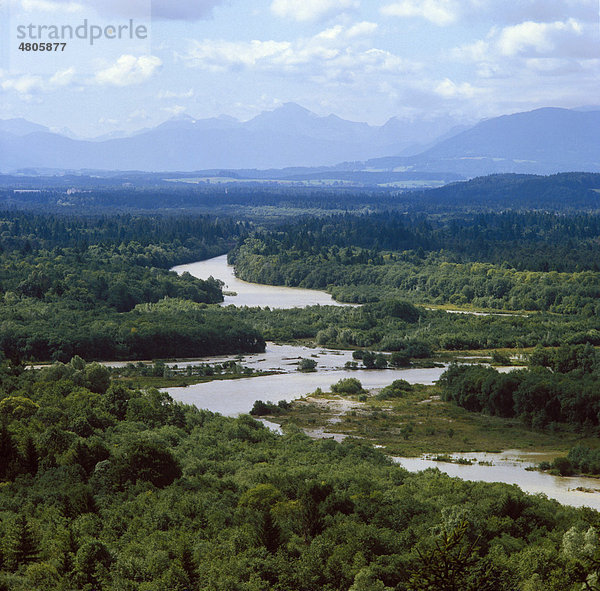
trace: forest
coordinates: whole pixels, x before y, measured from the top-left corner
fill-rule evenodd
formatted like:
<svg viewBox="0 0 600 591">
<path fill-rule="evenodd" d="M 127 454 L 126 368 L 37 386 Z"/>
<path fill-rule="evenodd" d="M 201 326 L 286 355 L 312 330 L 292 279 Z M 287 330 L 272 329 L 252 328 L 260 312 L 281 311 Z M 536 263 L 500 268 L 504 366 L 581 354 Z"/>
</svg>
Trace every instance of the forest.
<svg viewBox="0 0 600 591">
<path fill-rule="evenodd" d="M 347 174 L 344 170 L 319 170 L 312 176 L 332 180 L 330 186 L 304 187 L 294 185 L 294 178 L 310 178 L 310 172 L 297 168 L 280 171 L 235 171 L 221 170 L 203 171 L 205 175 L 218 181 L 195 183 L 193 177 L 202 177 L 202 173 L 173 175 L 137 173 L 109 173 L 91 176 L 81 175 L 48 176 L 0 175 L 0 208 L 52 213 L 73 213 L 81 215 L 131 212 L 203 213 L 234 216 L 238 219 L 260 219 L 265 223 L 305 214 L 317 216 L 327 212 L 395 211 L 432 214 L 462 212 L 498 212 L 506 209 L 517 210 L 559 211 L 564 213 L 598 211 L 600 204 L 600 174 L 576 172 L 562 173 L 550 176 L 506 174 L 475 178 L 467 182 L 455 182 L 436 189 L 425 190 L 377 186 L 368 180 L 374 176 L 385 182 L 388 177 L 401 178 L 403 173 L 353 173 L 365 183 L 364 187 L 347 187 L 343 181 Z M 407 173 L 410 179 L 435 178 L 434 173 Z M 244 178 L 255 178 L 255 182 L 245 183 L 235 182 L 239 174 Z M 182 182 L 173 182 L 172 176 L 181 177 Z M 456 176 L 443 174 L 442 179 Z M 218 182 L 219 177 L 231 180 Z"/>
<path fill-rule="evenodd" d="M 506 417 L 518 417 L 527 424 L 539 429 L 546 427 L 552 428 L 553 423 L 565 423 L 582 431 L 587 430 L 598 436 L 600 405 L 598 387 L 600 365 L 597 352 L 590 344 L 573 346 L 562 346 L 552 352 L 537 346 L 530 357 L 528 368 L 501 375 L 495 368 L 452 364 L 440 380 L 444 399 L 455 403 L 471 411 Z"/>
<path fill-rule="evenodd" d="M 460 481 L 433 470 L 410 474 L 365 439 L 312 440 L 291 424 L 279 436 L 248 415 L 229 418 L 177 402 L 153 386 L 166 377 L 164 359 L 264 351 L 268 341 L 352 349 L 355 367 L 426 365 L 454 360 L 436 388 L 447 407 L 468 415 L 510 420 L 532 433 L 566 433 L 591 441 L 600 434 L 600 362 L 599 175 L 570 173 L 551 177 L 500 175 L 423 192 L 253 187 L 171 187 L 152 177 L 135 187 L 123 186 L 135 178 L 87 179 L 77 191 L 65 192 L 78 178 L 58 179 L 38 193 L 17 194 L 9 184 L 0 195 L 0 362 L 0 591 L 198 591 L 540 591 L 597 589 L 600 575 L 600 517 L 596 511 L 563 506 L 541 495 L 527 495 L 514 486 Z M 242 280 L 323 289 L 353 306 L 313 306 L 288 310 L 224 306 L 222 282 L 169 271 L 174 266 L 227 253 Z M 577 445 L 548 468 L 563 473 L 600 473 L 600 451 L 593 445 Z M 416 405 L 430 394 L 397 381 L 376 395 L 372 423 L 386 424 L 385 405 L 403 401 Z M 235 363 L 229 369 L 198 365 L 185 378 L 240 377 L 248 374 Z M 525 365 L 510 373 L 459 359 L 468 355 Z M 267 402 L 255 405 L 254 414 L 289 412 L 287 405 Z M 97 360 L 147 360 L 113 372 Z M 25 367 L 39 361 L 52 362 L 39 370 Z M 337 388 L 356 388 L 353 377 Z"/>
<path fill-rule="evenodd" d="M 400 297 L 422 304 L 472 305 L 476 308 L 515 311 L 546 311 L 562 314 L 586 314 L 594 317 L 600 290 L 597 235 L 600 218 L 597 214 L 575 214 L 571 216 L 538 212 L 508 212 L 499 214 L 471 215 L 466 218 L 430 219 L 399 214 L 341 215 L 307 219 L 272 230 L 254 232 L 230 256 L 241 279 L 257 282 L 328 290 L 337 300 L 362 303 Z"/>
<path fill-rule="evenodd" d="M 188 357 L 206 354 L 259 351 L 264 349 L 264 340 L 256 330 L 239 321 L 230 322 L 207 304 L 223 302 L 221 283 L 213 278 L 203 280 L 169 271 L 172 265 L 218 255 L 226 251 L 245 230 L 244 225 L 230 220 L 218 221 L 207 217 L 138 216 L 70 217 L 9 212 L 0 217 L 0 349 L 6 357 L 16 362 L 23 360 L 68 360 L 76 354 L 86 359 L 148 359 L 178 356 Z"/>
<path fill-rule="evenodd" d="M 380 451 L 351 437 L 341 445 L 330 440 L 313 441 L 297 430 L 278 436 L 248 416 L 231 419 L 180 404 L 156 390 L 136 391 L 111 380 L 108 369 L 76 357 L 66 364 L 58 363 L 41 370 L 25 370 L 8 362 L 0 365 L 0 479 L 0 589 L 51 591 L 206 590 L 279 591 L 418 591 L 444 588 L 450 591 L 577 590 L 600 573 L 600 519 L 595 511 L 565 507 L 542 496 L 530 496 L 509 485 L 466 482 L 448 477 L 435 470 L 412 474 L 397 466 Z"/>
</svg>

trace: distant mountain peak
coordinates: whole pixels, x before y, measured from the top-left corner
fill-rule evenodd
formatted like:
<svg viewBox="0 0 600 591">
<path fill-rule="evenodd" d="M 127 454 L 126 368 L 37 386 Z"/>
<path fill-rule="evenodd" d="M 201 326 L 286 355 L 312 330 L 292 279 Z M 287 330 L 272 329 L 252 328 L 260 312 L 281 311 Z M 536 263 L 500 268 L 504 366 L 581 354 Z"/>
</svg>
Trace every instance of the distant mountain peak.
<svg viewBox="0 0 600 591">
<path fill-rule="evenodd" d="M 174 121 L 186 121 L 195 122 L 195 120 L 193 117 L 186 113 L 180 113 L 171 117 L 169 120 Z"/>
<path fill-rule="evenodd" d="M 48 132 L 50 131 L 48 127 L 31 122 L 21 117 L 0 120 L 0 131 L 10 133 L 17 136 L 24 136 L 31 133 L 44 132 Z"/>
<path fill-rule="evenodd" d="M 315 113 L 296 103 L 292 102 L 286 102 L 281 105 L 274 110 L 276 111 L 280 111 L 292 114 L 302 114 L 306 115 L 317 116 Z"/>
</svg>

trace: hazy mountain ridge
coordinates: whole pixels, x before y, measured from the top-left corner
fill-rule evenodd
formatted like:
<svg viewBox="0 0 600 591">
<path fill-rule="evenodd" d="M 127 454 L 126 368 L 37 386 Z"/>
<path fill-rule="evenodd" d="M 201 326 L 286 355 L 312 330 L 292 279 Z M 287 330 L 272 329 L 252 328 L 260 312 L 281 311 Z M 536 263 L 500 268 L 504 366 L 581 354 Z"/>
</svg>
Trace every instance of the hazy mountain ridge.
<svg viewBox="0 0 600 591">
<path fill-rule="evenodd" d="M 263 113 L 244 123 L 227 116 L 205 119 L 194 119 L 188 116 L 175 117 L 155 127 L 121 137 L 80 140 L 53 133 L 45 127 L 19 119 L 0 121 L 0 170 L 6 172 L 29 168 L 165 171 L 191 171 L 213 169 L 280 169 L 288 167 L 326 167 L 330 170 L 418 173 L 449 173 L 462 176 L 475 176 L 496 173 L 525 173 L 546 174 L 574 170 L 600 172 L 600 110 L 547 108 L 488 119 L 468 128 L 453 126 L 449 120 L 404 122 L 394 117 L 380 127 L 345 120 L 333 115 L 321 117 L 294 103 L 288 103 L 275 110 Z M 412 150 L 414 155 L 401 155 Z M 436 134 L 439 141 L 431 141 Z"/>
<path fill-rule="evenodd" d="M 483 121 L 473 127 L 442 141 L 419 155 L 403 158 L 372 159 L 365 164 L 371 168 L 392 169 L 401 167 L 405 170 L 433 171 L 448 170 L 469 176 L 485 175 L 495 173 L 524 173 L 547 174 L 570 171 L 600 172 L 600 110 L 574 110 L 555 108 L 544 108 L 532 111 L 503 116 Z"/>
<path fill-rule="evenodd" d="M 142 129 L 132 133 L 114 132 L 95 138 L 69 143 L 72 138 L 51 132 L 42 126 L 31 124 L 30 134 L 20 133 L 18 137 L 27 139 L 15 139 L 11 133 L 15 119 L 0 123 L 0 170 L 6 172 L 24 168 L 53 168 L 69 170 L 88 169 L 108 170 L 187 171 L 216 168 L 282 168 L 292 166 L 331 166 L 344 161 L 361 161 L 378 156 L 416 153 L 442 133 L 446 132 L 456 123 L 448 118 L 429 122 L 403 123 L 393 118 L 381 126 L 372 126 L 365 123 L 348 121 L 334 115 L 321 117 L 294 103 L 287 103 L 272 111 L 264 112 L 244 123 L 227 116 L 195 119 L 186 115 L 175 117 L 151 129 Z"/>
</svg>

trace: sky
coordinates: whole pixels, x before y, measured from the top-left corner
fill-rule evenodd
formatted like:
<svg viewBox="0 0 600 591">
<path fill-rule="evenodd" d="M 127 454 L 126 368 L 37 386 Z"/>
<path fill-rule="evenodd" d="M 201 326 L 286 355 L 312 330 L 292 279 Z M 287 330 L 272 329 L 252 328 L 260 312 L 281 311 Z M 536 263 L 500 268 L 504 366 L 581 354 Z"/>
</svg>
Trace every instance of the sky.
<svg viewBox="0 0 600 591">
<path fill-rule="evenodd" d="M 548 106 L 572 108 L 600 104 L 600 51 L 599 0 L 252 0 L 0 0 L 2 47 L 0 53 L 0 119 L 20 117 L 83 137 L 154 127 L 172 116 L 187 115 L 197 119 L 225 115 L 244 120 L 292 101 L 320 115 L 335 114 L 346 119 L 381 125 L 391 117 L 409 120 L 447 119 L 471 123 L 483 118 Z M 65 51 L 19 51 L 19 27 L 34 25 L 34 35 L 40 26 L 54 27 L 77 26 L 85 22 L 111 34 L 130 23 L 147 28 L 146 38 L 97 39 L 92 46 L 89 38 L 66 39 Z M 29 32 L 25 42 L 36 42 Z"/>
</svg>

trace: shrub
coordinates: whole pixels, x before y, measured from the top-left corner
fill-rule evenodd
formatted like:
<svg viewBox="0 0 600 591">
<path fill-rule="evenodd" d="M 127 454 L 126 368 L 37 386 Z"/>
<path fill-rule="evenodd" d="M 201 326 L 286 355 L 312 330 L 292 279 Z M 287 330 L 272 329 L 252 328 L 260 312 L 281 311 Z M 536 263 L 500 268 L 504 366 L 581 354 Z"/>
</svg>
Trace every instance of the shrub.
<svg viewBox="0 0 600 591">
<path fill-rule="evenodd" d="M 335 384 L 331 385 L 331 391 L 337 394 L 358 394 L 364 392 L 361 382 L 355 378 L 346 378 L 340 380 Z"/>
</svg>

